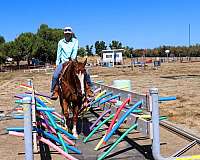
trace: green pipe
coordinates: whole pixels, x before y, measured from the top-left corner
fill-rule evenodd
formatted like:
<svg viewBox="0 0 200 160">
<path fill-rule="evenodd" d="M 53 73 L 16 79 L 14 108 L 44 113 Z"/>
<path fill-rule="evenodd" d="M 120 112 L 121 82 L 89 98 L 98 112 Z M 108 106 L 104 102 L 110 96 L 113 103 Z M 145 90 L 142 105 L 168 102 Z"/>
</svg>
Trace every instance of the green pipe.
<svg viewBox="0 0 200 160">
<path fill-rule="evenodd" d="M 138 109 L 134 110 L 133 109 L 132 113 L 140 113 L 144 110 Z"/>
<path fill-rule="evenodd" d="M 57 132 L 58 137 L 61 142 L 63 149 L 65 152 L 68 152 L 64 141 L 62 137 L 60 132 Z"/>
<path fill-rule="evenodd" d="M 128 130 L 127 128 L 126 132 L 123 133 L 122 136 L 117 139 L 117 141 L 115 141 L 115 143 L 105 152 L 98 158 L 98 160 L 102 160 L 103 159 L 115 148 L 118 143 L 120 143 L 121 140 L 130 132 L 137 127 L 137 124 L 132 125 Z"/>
<path fill-rule="evenodd" d="M 161 121 L 162 120 L 166 120 L 168 118 L 165 116 L 160 116 L 159 120 Z"/>
<path fill-rule="evenodd" d="M 103 121 L 96 127 L 95 127 L 89 135 L 85 138 L 83 142 L 86 143 L 93 135 L 101 126 L 114 117 L 114 114 L 111 114 L 110 116 Z"/>
<path fill-rule="evenodd" d="M 44 112 L 47 116 L 51 124 L 56 131 L 58 137 L 62 145 L 64 151 L 67 152 L 67 149 L 64 142 L 60 132 L 58 131 L 58 127 L 55 121 L 54 120 L 53 116 L 49 113 L 49 112 L 45 111 Z M 43 107 L 47 107 L 43 101 L 38 98 L 36 98 L 37 102 L 41 104 Z"/>
</svg>

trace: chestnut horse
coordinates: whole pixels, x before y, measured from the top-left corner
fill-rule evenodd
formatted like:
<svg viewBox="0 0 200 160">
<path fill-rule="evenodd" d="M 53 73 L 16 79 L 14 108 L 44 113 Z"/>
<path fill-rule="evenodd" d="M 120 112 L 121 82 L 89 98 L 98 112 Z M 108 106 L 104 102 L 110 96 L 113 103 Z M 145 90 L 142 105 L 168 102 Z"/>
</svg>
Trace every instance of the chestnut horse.
<svg viewBox="0 0 200 160">
<path fill-rule="evenodd" d="M 84 79 L 85 71 L 86 73 L 85 67 L 87 60 L 87 58 L 83 63 L 76 61 L 71 61 L 71 60 L 63 64 L 63 68 L 59 77 L 59 92 L 60 103 L 62 110 L 63 113 L 66 120 L 66 125 L 69 126 L 69 111 L 71 110 L 73 114 L 73 118 L 72 119 L 73 123 L 73 127 L 72 132 L 75 137 L 78 137 L 77 130 L 76 130 L 78 119 L 79 110 L 81 109 L 85 95 L 85 86 L 87 85 Z"/>
</svg>

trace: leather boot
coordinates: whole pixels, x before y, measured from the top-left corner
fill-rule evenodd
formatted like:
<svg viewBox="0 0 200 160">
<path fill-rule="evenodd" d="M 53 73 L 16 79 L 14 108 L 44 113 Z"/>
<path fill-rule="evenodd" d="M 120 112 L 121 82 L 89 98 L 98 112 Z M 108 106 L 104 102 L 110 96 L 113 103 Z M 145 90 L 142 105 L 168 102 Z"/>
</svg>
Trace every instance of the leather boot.
<svg viewBox="0 0 200 160">
<path fill-rule="evenodd" d="M 57 100 L 58 96 L 59 96 L 58 91 L 58 85 L 56 85 L 54 90 L 50 98 L 52 100 Z"/>
</svg>

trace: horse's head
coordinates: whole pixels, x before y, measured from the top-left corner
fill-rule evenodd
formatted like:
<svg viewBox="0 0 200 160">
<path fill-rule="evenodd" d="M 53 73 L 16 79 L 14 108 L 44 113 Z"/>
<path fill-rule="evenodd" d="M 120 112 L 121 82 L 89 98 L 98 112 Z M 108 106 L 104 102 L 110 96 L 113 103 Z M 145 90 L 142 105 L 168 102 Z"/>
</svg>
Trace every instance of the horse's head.
<svg viewBox="0 0 200 160">
<path fill-rule="evenodd" d="M 84 77 L 86 72 L 85 67 L 85 66 L 87 62 L 87 58 L 83 63 L 81 62 L 76 61 L 75 70 L 75 72 L 79 79 L 81 86 L 82 95 L 85 95 L 85 91 L 84 87 L 85 89 Z"/>
</svg>

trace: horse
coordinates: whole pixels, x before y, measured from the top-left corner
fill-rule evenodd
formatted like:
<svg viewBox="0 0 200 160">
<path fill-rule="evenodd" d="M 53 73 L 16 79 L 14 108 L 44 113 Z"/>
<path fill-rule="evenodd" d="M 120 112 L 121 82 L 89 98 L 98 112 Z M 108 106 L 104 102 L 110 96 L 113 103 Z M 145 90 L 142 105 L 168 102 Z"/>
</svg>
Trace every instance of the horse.
<svg viewBox="0 0 200 160">
<path fill-rule="evenodd" d="M 73 61 L 71 60 L 67 62 L 63 63 L 63 68 L 59 77 L 59 83 L 58 81 L 59 87 L 58 91 L 59 97 L 60 105 L 62 109 L 62 112 L 65 118 L 66 122 L 66 127 L 70 125 L 69 122 L 69 114 L 70 110 L 72 111 L 73 115 L 72 119 L 73 123 L 73 127 L 72 132 L 74 137 L 78 138 L 77 129 L 76 130 L 78 119 L 79 110 L 80 110 L 84 102 L 85 92 L 86 83 L 84 79 L 84 76 L 86 72 L 85 68 L 86 62 L 87 64 L 87 59 L 82 63 L 83 62 Z"/>
</svg>

